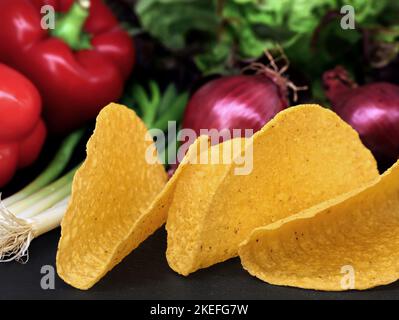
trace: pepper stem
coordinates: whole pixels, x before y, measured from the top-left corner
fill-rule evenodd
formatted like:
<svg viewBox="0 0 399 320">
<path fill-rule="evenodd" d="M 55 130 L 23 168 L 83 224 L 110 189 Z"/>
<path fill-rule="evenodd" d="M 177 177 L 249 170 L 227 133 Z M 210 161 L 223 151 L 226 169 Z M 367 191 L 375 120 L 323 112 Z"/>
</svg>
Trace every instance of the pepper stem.
<svg viewBox="0 0 399 320">
<path fill-rule="evenodd" d="M 89 16 L 90 12 L 91 2 L 90 0 L 76 0 L 73 4 L 68 12 L 62 15 L 57 19 L 56 24 L 56 28 L 51 31 L 51 36 L 59 38 L 66 42 L 69 46 L 75 50 L 90 49 L 91 45 L 89 36 L 83 32 L 83 28 L 86 21 Z"/>
</svg>

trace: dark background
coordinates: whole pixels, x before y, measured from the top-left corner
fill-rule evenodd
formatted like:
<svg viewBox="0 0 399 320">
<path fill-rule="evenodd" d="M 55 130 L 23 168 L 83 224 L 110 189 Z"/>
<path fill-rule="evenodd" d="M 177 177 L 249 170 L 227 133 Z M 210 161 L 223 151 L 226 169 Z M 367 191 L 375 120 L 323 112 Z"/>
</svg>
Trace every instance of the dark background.
<svg viewBox="0 0 399 320">
<path fill-rule="evenodd" d="M 88 291 L 81 291 L 73 288 L 64 283 L 60 278 L 56 277 L 55 290 L 42 290 L 40 284 L 42 274 L 40 273 L 43 265 L 50 265 L 55 266 L 56 249 L 59 237 L 59 229 L 51 232 L 33 241 L 31 246 L 29 262 L 25 265 L 14 263 L 0 264 L 0 299 L 180 299 L 271 299 L 395 299 L 399 298 L 399 282 L 391 285 L 362 292 L 353 292 L 331 293 L 273 286 L 265 283 L 249 275 L 242 267 L 238 258 L 214 266 L 197 272 L 186 278 L 178 275 L 169 268 L 165 257 L 166 243 L 166 233 L 163 228 L 152 236 L 102 279 L 98 284 Z"/>
</svg>

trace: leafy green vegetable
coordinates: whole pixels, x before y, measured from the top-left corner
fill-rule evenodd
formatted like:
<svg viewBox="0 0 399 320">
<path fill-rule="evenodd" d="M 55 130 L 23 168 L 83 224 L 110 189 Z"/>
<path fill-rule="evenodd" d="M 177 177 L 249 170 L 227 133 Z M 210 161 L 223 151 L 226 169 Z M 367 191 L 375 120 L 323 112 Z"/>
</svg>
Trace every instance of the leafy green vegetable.
<svg viewBox="0 0 399 320">
<path fill-rule="evenodd" d="M 187 44 L 186 42 L 188 34 L 192 31 L 196 31 L 208 33 L 211 36 L 218 27 L 220 21 L 215 12 L 214 1 L 210 0 L 142 0 L 137 2 L 136 11 L 145 30 L 149 31 L 153 36 L 157 38 L 167 47 L 174 50 L 184 49 Z"/>
<path fill-rule="evenodd" d="M 312 36 L 327 12 L 334 10 L 339 12 L 340 8 L 345 5 L 354 6 L 356 18 L 356 28 L 375 24 L 377 17 L 384 16 L 383 12 L 393 1 L 385 0 L 320 0 L 316 1 L 306 0 L 138 0 L 136 10 L 143 28 L 156 38 L 166 47 L 174 51 L 183 50 L 189 48 L 200 49 L 194 51 L 195 55 L 194 59 L 198 67 L 204 74 L 221 73 L 226 73 L 233 67 L 236 60 L 260 57 L 265 49 L 273 49 L 277 43 L 284 48 L 290 58 L 296 58 L 299 54 L 303 55 L 297 62 L 309 64 L 314 58 L 311 51 L 311 44 Z M 337 28 L 330 29 L 332 39 L 340 39 L 340 45 L 344 41 L 348 45 L 354 45 L 360 38 L 358 32 L 339 28 L 339 17 L 333 22 Z M 331 57 L 325 48 L 321 48 L 317 54 L 326 54 L 321 60 L 331 62 Z M 194 50 L 188 50 L 191 54 Z"/>
</svg>

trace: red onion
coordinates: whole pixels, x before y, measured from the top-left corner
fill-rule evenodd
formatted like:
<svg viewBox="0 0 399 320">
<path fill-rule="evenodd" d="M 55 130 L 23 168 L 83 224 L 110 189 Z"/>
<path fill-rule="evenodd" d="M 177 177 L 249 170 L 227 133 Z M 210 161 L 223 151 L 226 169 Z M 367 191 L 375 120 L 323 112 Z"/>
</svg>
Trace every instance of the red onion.
<svg viewBox="0 0 399 320">
<path fill-rule="evenodd" d="M 198 136 L 201 129 L 216 129 L 220 131 L 227 129 L 231 131 L 234 129 L 242 129 L 242 136 L 244 136 L 244 129 L 253 129 L 255 133 L 260 129 L 280 111 L 288 106 L 287 87 L 282 77 L 278 81 L 266 75 L 248 75 L 226 76 L 209 82 L 199 89 L 192 97 L 186 109 L 183 122 L 183 128 L 193 129 Z"/>
<path fill-rule="evenodd" d="M 347 71 L 343 67 L 339 66 L 334 69 L 326 72 L 323 76 L 323 80 L 327 96 L 331 103 L 334 111 L 345 121 L 351 125 L 359 134 L 363 142 L 373 153 L 377 159 L 384 161 L 391 161 L 399 158 L 399 86 L 385 82 L 378 82 L 359 86 L 350 79 Z"/>
<path fill-rule="evenodd" d="M 297 88 L 290 82 L 277 70 L 273 70 L 260 64 L 255 64 L 252 69 L 258 72 L 254 75 L 245 75 L 225 76 L 209 82 L 200 88 L 191 98 L 185 112 L 183 120 L 183 129 L 190 129 L 194 130 L 197 136 L 201 135 L 201 129 L 215 129 L 221 132 L 230 131 L 230 136 L 235 137 L 232 129 L 241 129 L 241 136 L 245 138 L 245 129 L 251 129 L 255 132 L 259 130 L 280 111 L 288 107 L 288 87 L 292 88 L 295 92 L 302 88 Z M 179 164 L 172 164 L 169 172 L 169 176 L 173 174 Z M 226 136 L 222 135 L 219 140 L 220 143 Z"/>
</svg>

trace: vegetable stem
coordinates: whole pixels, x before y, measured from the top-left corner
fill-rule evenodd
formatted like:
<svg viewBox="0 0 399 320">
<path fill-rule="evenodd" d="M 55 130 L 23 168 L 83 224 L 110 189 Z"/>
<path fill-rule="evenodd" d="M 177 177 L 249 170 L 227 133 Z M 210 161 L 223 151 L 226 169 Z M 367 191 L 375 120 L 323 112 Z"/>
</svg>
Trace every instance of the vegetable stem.
<svg viewBox="0 0 399 320">
<path fill-rule="evenodd" d="M 58 191 L 64 187 L 71 182 L 79 166 L 77 166 L 65 175 L 43 189 L 26 198 L 22 201 L 8 207 L 9 210 L 19 217 L 20 217 L 20 213 L 25 211 L 30 208 L 43 199 Z"/>
<path fill-rule="evenodd" d="M 133 89 L 133 98 L 136 102 L 141 112 L 141 116 L 143 121 L 148 128 L 152 128 L 156 117 L 161 100 L 161 93 L 158 85 L 154 80 L 149 82 L 150 95 L 148 96 L 144 88 L 139 85 L 135 85 Z"/>
<path fill-rule="evenodd" d="M 57 24 L 55 29 L 51 32 L 53 36 L 61 39 L 67 43 L 72 49 L 79 50 L 86 49 L 90 49 L 91 47 L 90 39 L 88 35 L 83 33 L 83 29 L 84 25 L 88 18 L 90 13 L 89 11 L 91 4 L 90 0 L 76 0 L 72 5 L 69 11 L 63 15 L 57 20 Z"/>
<path fill-rule="evenodd" d="M 150 81 L 149 84 L 152 99 L 149 107 L 144 115 L 145 119 L 145 123 L 147 124 L 148 128 L 151 128 L 156 117 L 159 105 L 160 105 L 161 97 L 161 93 L 159 87 L 155 81 Z"/>
<path fill-rule="evenodd" d="M 33 221 L 33 234 L 35 238 L 52 230 L 59 226 L 65 213 L 67 209 L 70 198 L 70 196 L 68 196 L 56 204 L 56 205 L 40 214 L 32 219 Z"/>
<path fill-rule="evenodd" d="M 60 147 L 54 158 L 44 171 L 44 172 L 37 177 L 34 181 L 17 193 L 3 201 L 4 206 L 9 207 L 14 204 L 28 197 L 41 189 L 46 186 L 57 178 L 64 171 L 70 160 L 72 156 L 74 150 L 84 134 L 84 130 L 81 129 L 74 132 L 64 139 Z"/>
<path fill-rule="evenodd" d="M 71 181 L 55 192 L 48 196 L 42 199 L 27 209 L 23 211 L 13 214 L 17 214 L 18 218 L 26 219 L 34 217 L 38 215 L 44 211 L 50 208 L 66 197 L 71 194 L 72 181 Z"/>
<path fill-rule="evenodd" d="M 184 93 L 176 97 L 176 98 L 173 104 L 170 105 L 168 109 L 164 112 L 154 124 L 152 127 L 155 128 L 159 129 L 164 131 L 168 129 L 168 122 L 171 121 L 177 121 L 181 119 L 188 102 L 189 97 L 188 93 Z"/>
<path fill-rule="evenodd" d="M 168 86 L 164 92 L 164 93 L 158 108 L 158 114 L 161 115 L 167 110 L 176 98 L 178 94 L 176 86 L 172 83 L 168 85 Z"/>
<path fill-rule="evenodd" d="M 147 109 L 150 105 L 150 101 L 144 89 L 141 85 L 134 85 L 132 91 L 132 97 L 135 102 L 138 106 L 140 110 L 143 119 Z"/>
</svg>

